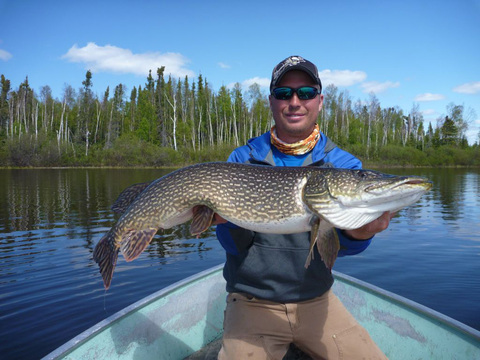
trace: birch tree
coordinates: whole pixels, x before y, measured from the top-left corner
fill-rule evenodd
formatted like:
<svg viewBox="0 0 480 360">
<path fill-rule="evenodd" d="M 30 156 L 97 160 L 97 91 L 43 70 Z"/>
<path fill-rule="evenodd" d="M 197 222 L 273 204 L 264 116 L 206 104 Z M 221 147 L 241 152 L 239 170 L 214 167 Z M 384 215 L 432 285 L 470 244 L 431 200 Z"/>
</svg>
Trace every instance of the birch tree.
<svg viewBox="0 0 480 360">
<path fill-rule="evenodd" d="M 172 123 L 172 137 L 173 147 L 176 152 L 178 150 L 177 145 L 176 133 L 177 127 L 177 101 L 176 90 L 175 92 L 176 86 L 172 82 L 170 77 L 167 85 L 164 90 L 165 91 L 164 98 L 171 108 L 171 111 L 169 116 Z"/>
<path fill-rule="evenodd" d="M 11 89 L 10 80 L 6 79 L 3 73 L 0 78 L 1 91 L 0 92 L 0 135 L 4 130 L 6 134 L 8 134 L 9 120 L 10 119 L 9 114 L 9 110 L 8 95 Z"/>
</svg>

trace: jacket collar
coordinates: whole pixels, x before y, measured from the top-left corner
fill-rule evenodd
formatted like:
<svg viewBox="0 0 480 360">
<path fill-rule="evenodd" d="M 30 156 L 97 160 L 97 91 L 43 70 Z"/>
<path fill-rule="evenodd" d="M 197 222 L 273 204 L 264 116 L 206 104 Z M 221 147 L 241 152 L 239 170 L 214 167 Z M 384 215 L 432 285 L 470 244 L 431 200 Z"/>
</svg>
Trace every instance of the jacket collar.
<svg viewBox="0 0 480 360">
<path fill-rule="evenodd" d="M 270 132 L 266 132 L 260 136 L 252 139 L 248 140 L 247 144 L 250 149 L 250 156 L 254 163 L 264 164 L 275 165 L 271 148 L 270 137 Z M 321 136 L 317 144 L 311 153 L 310 164 L 315 164 L 322 161 L 326 156 L 329 151 L 336 146 L 321 132 Z"/>
</svg>

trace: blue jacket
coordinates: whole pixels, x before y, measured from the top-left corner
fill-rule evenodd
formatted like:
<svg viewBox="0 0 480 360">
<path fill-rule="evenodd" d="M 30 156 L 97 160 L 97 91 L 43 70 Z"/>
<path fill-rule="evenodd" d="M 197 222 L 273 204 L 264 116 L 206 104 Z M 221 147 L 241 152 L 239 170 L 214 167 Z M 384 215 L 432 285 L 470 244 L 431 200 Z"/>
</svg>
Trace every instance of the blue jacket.
<svg viewBox="0 0 480 360">
<path fill-rule="evenodd" d="M 283 303 L 307 300 L 321 295 L 327 291 L 333 283 L 333 277 L 321 259 L 315 246 L 314 259 L 306 270 L 304 264 L 308 254 L 310 239 L 310 232 L 284 235 L 256 233 L 239 227 L 230 223 L 217 225 L 217 237 L 228 254 L 224 270 L 224 276 L 227 282 L 227 291 L 248 293 L 256 297 Z M 247 144 L 234 150 L 227 160 L 231 162 L 259 164 L 274 166 L 314 166 L 361 169 L 361 162 L 354 156 L 339 148 L 323 134 L 314 149 L 307 154 L 300 156 L 285 155 L 270 145 L 270 131 L 260 136 L 249 140 Z M 362 241 L 350 239 L 337 229 L 341 247 L 338 256 L 352 255 L 360 253 L 369 246 L 371 239 Z"/>
</svg>

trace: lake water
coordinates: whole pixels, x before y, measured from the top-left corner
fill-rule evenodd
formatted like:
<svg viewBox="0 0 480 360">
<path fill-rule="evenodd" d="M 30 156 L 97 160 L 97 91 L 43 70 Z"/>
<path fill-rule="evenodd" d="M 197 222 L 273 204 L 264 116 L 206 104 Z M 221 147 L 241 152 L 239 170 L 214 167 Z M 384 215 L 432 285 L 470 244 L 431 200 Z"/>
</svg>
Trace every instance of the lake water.
<svg viewBox="0 0 480 360">
<path fill-rule="evenodd" d="M 46 169 L 42 170 L 0 170 L 0 308 L 0 355 L 6 359 L 38 359 L 86 329 L 128 305 L 174 282 L 223 262 L 225 257 L 212 228 L 198 238 L 191 238 L 186 225 L 157 234 L 149 247 L 137 260 L 127 264 L 120 256 L 110 290 L 104 291 L 98 268 L 92 259 L 93 247 L 116 221 L 109 207 L 124 188 L 134 183 L 152 180 L 165 174 L 168 170 L 143 169 Z M 386 231 L 378 235 L 370 247 L 362 254 L 337 260 L 335 270 L 346 273 L 427 306 L 480 330 L 480 170 L 454 169 L 383 169 L 386 173 L 427 175 L 434 183 L 434 188 L 416 204 L 400 212 Z"/>
</svg>

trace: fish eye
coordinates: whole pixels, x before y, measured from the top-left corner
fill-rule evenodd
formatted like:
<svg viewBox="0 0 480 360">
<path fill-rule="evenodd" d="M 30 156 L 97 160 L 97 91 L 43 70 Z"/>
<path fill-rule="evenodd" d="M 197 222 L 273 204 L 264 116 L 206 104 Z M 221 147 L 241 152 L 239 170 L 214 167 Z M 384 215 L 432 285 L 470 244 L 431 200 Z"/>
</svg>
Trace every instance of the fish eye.
<svg viewBox="0 0 480 360">
<path fill-rule="evenodd" d="M 365 180 L 365 179 L 369 179 L 378 178 L 382 176 L 378 173 L 378 172 L 370 170 L 358 170 L 357 175 L 359 178 Z"/>
<path fill-rule="evenodd" d="M 359 178 L 364 179 L 368 177 L 368 172 L 364 170 L 358 170 L 356 173 L 356 174 Z"/>
</svg>

